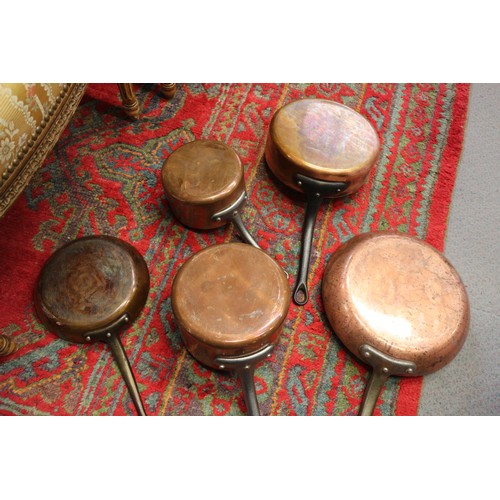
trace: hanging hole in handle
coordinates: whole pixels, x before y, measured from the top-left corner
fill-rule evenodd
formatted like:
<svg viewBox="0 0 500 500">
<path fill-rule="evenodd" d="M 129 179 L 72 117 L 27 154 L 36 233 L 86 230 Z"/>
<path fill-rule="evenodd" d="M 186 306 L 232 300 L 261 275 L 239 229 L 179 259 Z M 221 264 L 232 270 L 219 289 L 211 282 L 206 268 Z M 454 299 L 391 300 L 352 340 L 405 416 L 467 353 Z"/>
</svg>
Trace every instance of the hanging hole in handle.
<svg viewBox="0 0 500 500">
<path fill-rule="evenodd" d="M 296 288 L 293 295 L 293 299 L 296 304 L 301 306 L 306 304 L 307 303 L 309 298 L 308 293 L 307 287 L 305 283 L 300 283 Z"/>
</svg>

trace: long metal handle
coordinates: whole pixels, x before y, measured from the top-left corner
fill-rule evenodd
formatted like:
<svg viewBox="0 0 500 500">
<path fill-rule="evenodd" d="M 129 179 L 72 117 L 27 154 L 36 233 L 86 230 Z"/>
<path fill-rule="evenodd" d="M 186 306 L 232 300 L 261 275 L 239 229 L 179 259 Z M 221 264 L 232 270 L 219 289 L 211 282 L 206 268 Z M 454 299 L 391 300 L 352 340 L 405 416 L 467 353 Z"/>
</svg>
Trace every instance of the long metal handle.
<svg viewBox="0 0 500 500">
<path fill-rule="evenodd" d="M 236 369 L 243 388 L 244 397 L 247 410 L 247 414 L 251 416 L 261 416 L 260 411 L 256 393 L 254 376 L 255 366 L 251 365 L 240 369 Z"/>
<path fill-rule="evenodd" d="M 326 197 L 340 197 L 349 185 L 345 182 L 330 182 L 322 181 L 299 174 L 295 174 L 294 179 L 298 188 L 306 195 L 307 201 L 306 212 L 302 232 L 300 261 L 299 266 L 299 270 L 293 297 L 294 302 L 298 305 L 304 305 L 309 299 L 307 283 L 309 270 L 311 249 L 313 234 L 317 216 L 322 200 Z"/>
<path fill-rule="evenodd" d="M 247 243 L 255 247 L 260 249 L 259 245 L 256 242 L 245 226 L 241 218 L 240 212 L 247 199 L 247 193 L 243 191 L 236 201 L 231 205 L 225 208 L 212 216 L 212 219 L 219 221 L 222 220 L 227 220 L 232 222 L 237 228 L 241 238 Z"/>
<path fill-rule="evenodd" d="M 363 397 L 362 403 L 361 403 L 358 415 L 361 416 L 369 416 L 373 414 L 377 401 L 383 387 L 389 376 L 389 375 L 381 370 L 372 369 L 369 378 Z"/>
<path fill-rule="evenodd" d="M 235 226 L 236 226 L 241 237 L 245 242 L 255 247 L 260 249 L 260 247 L 249 232 L 245 226 L 241 218 L 239 211 L 233 211 L 230 219 Z"/>
<path fill-rule="evenodd" d="M 218 357 L 215 361 L 219 366 L 220 369 L 226 369 L 236 371 L 243 387 L 244 397 L 247 409 L 247 414 L 251 416 L 261 416 L 259 408 L 255 387 L 254 373 L 256 365 L 265 358 L 269 358 L 274 347 L 272 343 L 253 353 L 237 357 Z"/>
<path fill-rule="evenodd" d="M 306 304 L 309 298 L 307 281 L 308 279 L 311 250 L 314 229 L 318 212 L 323 198 L 319 195 L 313 195 L 308 197 L 304 222 L 302 230 L 301 249 L 298 275 L 296 280 L 295 289 L 293 293 L 293 300 L 298 305 L 302 305 Z"/>
<path fill-rule="evenodd" d="M 115 360 L 129 391 L 131 397 L 136 408 L 137 412 L 140 416 L 146 416 L 146 413 L 144 409 L 136 381 L 124 348 L 117 334 L 111 332 L 111 336 L 106 337 L 106 343 L 109 345 Z"/>
<path fill-rule="evenodd" d="M 372 370 L 365 390 L 359 412 L 359 416 L 365 416 L 372 415 L 382 388 L 389 376 L 393 375 L 402 376 L 411 376 L 415 374 L 417 370 L 417 366 L 414 362 L 395 358 L 383 352 L 368 344 L 364 344 L 359 347 L 358 353 L 361 359 L 371 366 Z"/>
</svg>

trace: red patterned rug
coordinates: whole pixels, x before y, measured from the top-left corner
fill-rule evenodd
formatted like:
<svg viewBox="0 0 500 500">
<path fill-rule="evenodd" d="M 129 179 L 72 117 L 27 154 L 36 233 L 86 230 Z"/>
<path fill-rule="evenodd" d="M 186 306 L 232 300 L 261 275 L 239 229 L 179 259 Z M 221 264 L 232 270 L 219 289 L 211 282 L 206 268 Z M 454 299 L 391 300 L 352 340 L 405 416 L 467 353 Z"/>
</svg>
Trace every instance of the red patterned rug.
<svg viewBox="0 0 500 500">
<path fill-rule="evenodd" d="M 356 415 L 366 382 L 367 369 L 340 346 L 328 326 L 323 310 L 319 286 L 325 264 L 340 243 L 361 232 L 390 228 L 419 236 L 442 251 L 448 211 L 463 139 L 469 90 L 466 84 L 180 84 L 173 100 L 165 101 L 154 84 L 135 85 L 142 112 L 139 121 L 130 121 L 123 113 L 116 84 L 91 85 L 67 129 L 35 178 L 0 223 L 2 267 L 0 273 L 0 330 L 20 346 L 16 353 L 0 359 L 0 415 L 135 415 L 135 409 L 107 345 L 99 343 L 86 346 L 67 343 L 46 330 L 36 317 L 32 302 L 33 288 L 40 269 L 51 253 L 63 243 L 83 235 L 102 234 L 115 235 L 133 244 L 145 258 L 151 274 L 151 288 L 146 306 L 137 320 L 121 337 L 137 380 L 148 415 L 240 415 L 246 411 L 238 379 L 231 373 L 210 371 L 186 353 L 172 315 L 170 295 L 173 276 L 190 255 L 206 246 L 238 239 L 232 225 L 209 232 L 186 230 L 170 215 L 160 180 L 160 171 L 165 158 L 184 143 L 206 137 L 226 142 L 239 154 L 244 165 L 249 202 L 243 212 L 244 221 L 263 249 L 283 263 L 293 280 L 298 263 L 304 200 L 284 192 L 271 179 L 262 154 L 271 117 L 280 106 L 294 99 L 315 96 L 334 100 L 356 109 L 374 125 L 381 138 L 382 152 L 368 182 L 352 196 L 322 205 L 316 225 L 310 275 L 310 301 L 302 308 L 292 303 L 283 331 L 271 358 L 260 364 L 255 371 L 259 404 L 264 415 Z M 417 415 L 422 378 L 389 378 L 375 411 L 376 415 Z"/>
</svg>

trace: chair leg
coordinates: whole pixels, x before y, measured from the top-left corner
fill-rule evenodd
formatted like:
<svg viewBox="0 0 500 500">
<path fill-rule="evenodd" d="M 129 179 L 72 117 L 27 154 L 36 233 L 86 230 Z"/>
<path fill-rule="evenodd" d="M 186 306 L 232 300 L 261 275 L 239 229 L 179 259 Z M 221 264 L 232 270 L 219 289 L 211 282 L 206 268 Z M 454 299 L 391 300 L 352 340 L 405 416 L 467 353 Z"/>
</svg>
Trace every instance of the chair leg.
<svg viewBox="0 0 500 500">
<path fill-rule="evenodd" d="M 124 108 L 127 114 L 134 119 L 138 119 L 140 111 L 138 101 L 134 93 L 132 83 L 117 83 Z"/>
<path fill-rule="evenodd" d="M 160 87 L 161 92 L 166 99 L 170 99 L 174 97 L 176 90 L 176 84 L 174 83 L 162 83 L 161 82 Z"/>
<path fill-rule="evenodd" d="M 17 350 L 17 347 L 15 343 L 8 337 L 2 334 L 0 334 L 0 356 L 7 356 L 11 354 Z"/>
</svg>

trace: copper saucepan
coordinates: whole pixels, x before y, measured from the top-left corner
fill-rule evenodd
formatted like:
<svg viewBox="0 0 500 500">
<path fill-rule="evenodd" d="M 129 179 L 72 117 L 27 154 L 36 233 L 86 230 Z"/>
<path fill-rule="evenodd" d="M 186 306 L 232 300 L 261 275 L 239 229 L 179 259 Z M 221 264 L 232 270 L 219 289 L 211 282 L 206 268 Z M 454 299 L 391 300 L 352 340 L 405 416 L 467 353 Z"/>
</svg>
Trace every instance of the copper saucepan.
<svg viewBox="0 0 500 500">
<path fill-rule="evenodd" d="M 361 114 L 344 105 L 324 99 L 301 99 L 287 104 L 278 110 L 271 121 L 265 155 L 268 167 L 280 181 L 294 190 L 305 194 L 307 202 L 305 217 L 302 233 L 300 264 L 293 297 L 296 304 L 303 305 L 308 301 L 308 291 L 307 284 L 311 247 L 316 219 L 323 198 L 337 198 L 353 193 L 364 183 L 378 156 L 380 147 L 379 139 L 374 128 Z"/>
<path fill-rule="evenodd" d="M 270 356 L 288 312 L 290 303 L 290 289 L 285 273 L 276 262 L 261 250 L 242 243 L 225 243 L 208 247 L 191 256 L 182 266 L 174 278 L 171 296 L 173 312 L 184 343 L 189 353 L 202 364 L 213 369 L 237 371 L 242 384 L 248 415 L 260 415 L 254 380 L 254 369 L 259 362 Z"/>
<path fill-rule="evenodd" d="M 126 242 L 112 236 L 89 236 L 72 241 L 62 246 L 51 255 L 42 269 L 37 282 L 34 296 L 35 308 L 40 319 L 47 329 L 61 338 L 70 342 L 86 344 L 97 341 L 102 341 L 108 344 L 124 379 L 138 414 L 146 415 L 131 367 L 118 334 L 135 320 L 146 302 L 150 283 L 149 273 L 145 262 L 137 250 Z"/>
<path fill-rule="evenodd" d="M 240 212 L 247 199 L 244 176 L 244 170 L 240 159 L 236 152 L 223 142 L 211 140 L 195 140 L 182 146 L 172 153 L 164 162 L 161 175 L 163 185 L 168 203 L 175 217 L 183 224 L 191 228 L 204 230 L 217 228 L 231 222 L 236 226 L 243 240 L 255 247 L 260 248 L 242 222 Z"/>
<path fill-rule="evenodd" d="M 325 311 L 334 332 L 346 348 L 372 368 L 359 414 L 372 415 L 384 383 L 389 376 L 422 376 L 439 370 L 455 357 L 464 343 L 468 332 L 469 318 L 469 304 L 466 291 L 460 277 L 449 261 L 437 250 L 417 237 L 386 231 L 358 235 L 341 245 L 331 257 L 325 269 L 322 282 L 322 293 Z"/>
</svg>

